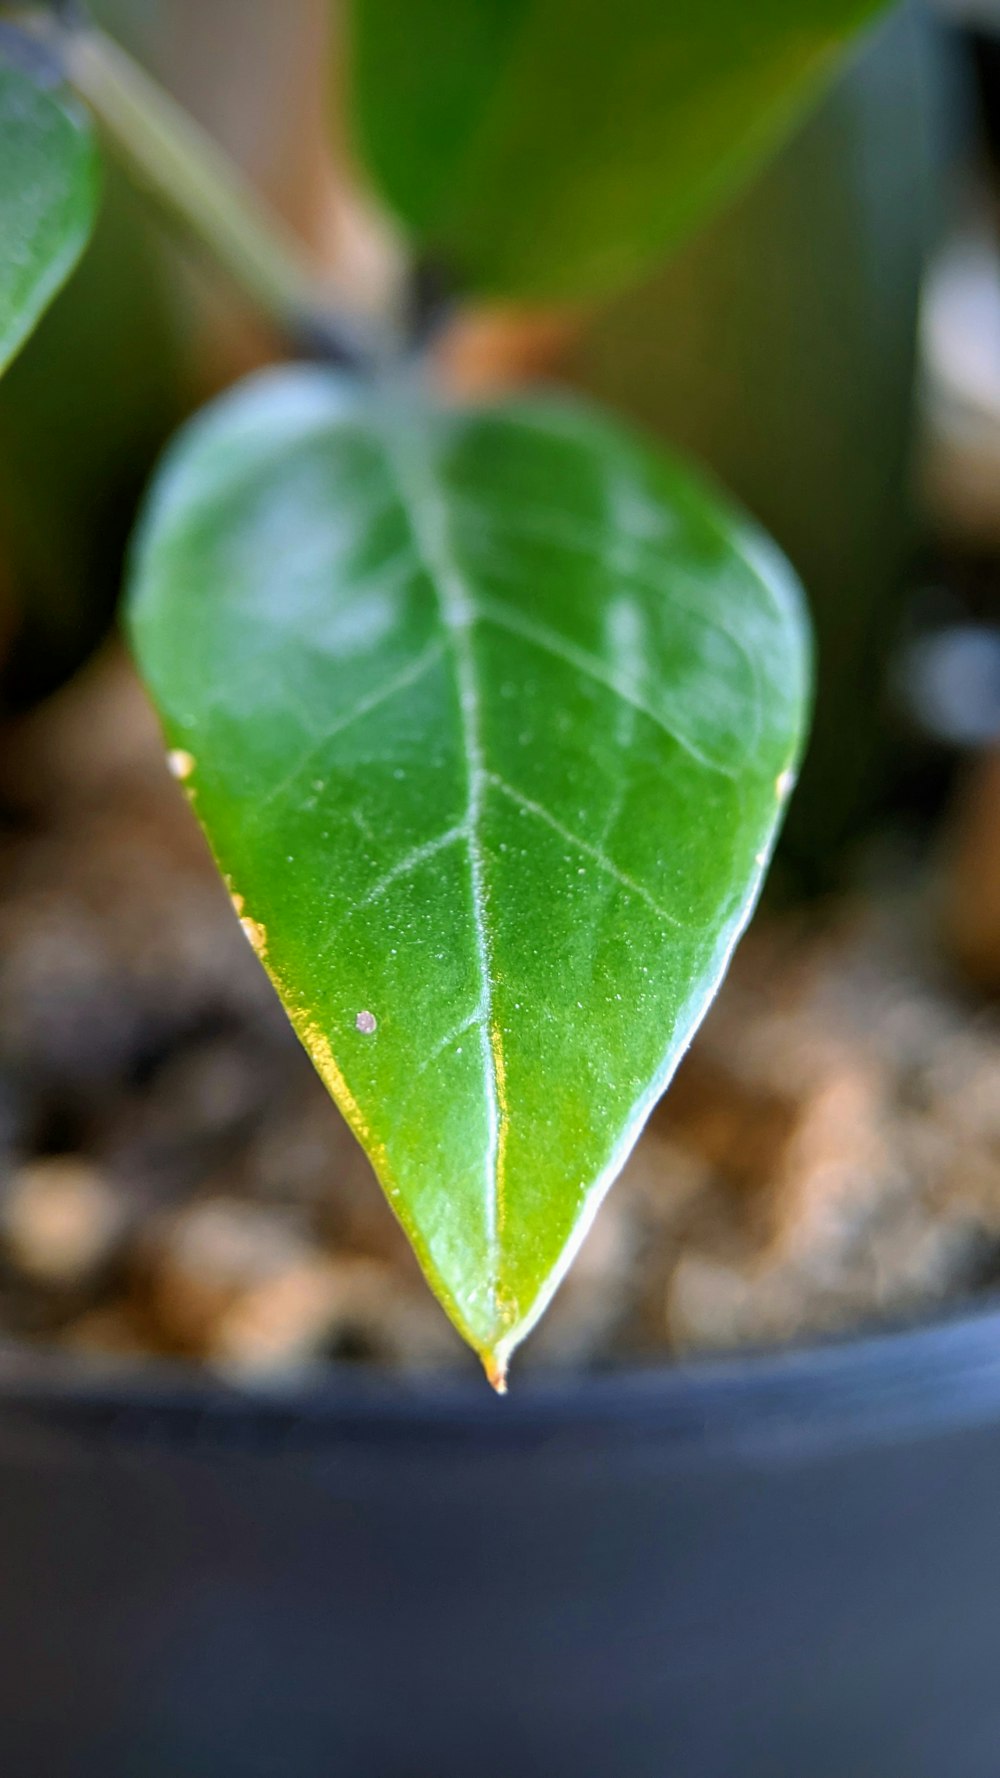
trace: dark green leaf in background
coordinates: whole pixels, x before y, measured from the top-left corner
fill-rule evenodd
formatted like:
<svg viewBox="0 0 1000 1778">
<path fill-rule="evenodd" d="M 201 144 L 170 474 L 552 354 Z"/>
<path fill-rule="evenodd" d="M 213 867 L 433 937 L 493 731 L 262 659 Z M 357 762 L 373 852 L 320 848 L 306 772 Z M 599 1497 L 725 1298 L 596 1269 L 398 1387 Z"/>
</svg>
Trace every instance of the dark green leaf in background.
<svg viewBox="0 0 1000 1778">
<path fill-rule="evenodd" d="M 817 645 L 817 695 L 806 771 L 782 839 L 782 858 L 814 892 L 842 878 L 844 847 L 864 831 L 907 751 L 900 725 L 886 720 L 885 675 L 901 623 L 915 545 L 912 470 L 918 307 L 923 273 L 935 236 L 946 150 L 934 137 L 949 115 L 944 93 L 952 69 L 931 16 L 908 7 L 897 11 L 765 172 L 648 281 L 620 297 L 581 331 L 565 371 L 576 386 L 702 461 L 756 514 L 792 560 L 809 592 Z"/>
<path fill-rule="evenodd" d="M 0 58 L 0 371 L 11 360 L 75 265 L 89 237 L 95 215 L 98 184 L 98 158 L 86 121 L 80 113 L 49 91 L 43 90 L 23 71 Z"/>
<path fill-rule="evenodd" d="M 381 191 L 425 251 L 440 257 L 465 287 L 491 294 L 561 300 L 602 294 L 632 279 L 710 208 L 769 149 L 832 67 L 853 31 L 880 8 L 881 0 L 568 0 L 351 0 L 350 95 L 362 158 Z"/>
<path fill-rule="evenodd" d="M 138 500 L 160 450 L 184 412 L 186 353 L 198 336 L 190 325 L 184 330 L 169 269 L 142 198 L 112 165 L 105 168 L 99 217 L 84 258 L 0 381 L 0 551 L 12 637 L 0 677 L 0 711 L 46 694 L 78 666 L 110 626 L 121 577 L 121 557 Z"/>
<path fill-rule="evenodd" d="M 136 554 L 131 611 L 135 643 L 175 758 L 251 936 L 321 1074 L 367 1150 L 445 1308 L 494 1374 L 538 1317 L 710 1000 L 756 895 L 801 744 L 807 681 L 805 624 L 793 576 L 768 543 L 690 475 L 586 408 L 535 398 L 461 413 L 361 391 L 328 372 L 297 370 L 257 378 L 183 433 L 153 493 Z"/>
</svg>

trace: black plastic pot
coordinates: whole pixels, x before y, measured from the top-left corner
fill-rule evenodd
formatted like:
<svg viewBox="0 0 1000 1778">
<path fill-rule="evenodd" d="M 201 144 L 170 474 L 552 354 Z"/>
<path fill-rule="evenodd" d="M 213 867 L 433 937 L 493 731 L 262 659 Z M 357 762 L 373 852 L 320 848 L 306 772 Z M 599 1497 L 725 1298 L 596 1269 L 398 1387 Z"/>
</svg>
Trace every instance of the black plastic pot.
<svg viewBox="0 0 1000 1778">
<path fill-rule="evenodd" d="M 476 1385 L 394 1386 L 344 1371 L 296 1392 L 254 1396 L 176 1375 L 98 1385 L 9 1359 L 0 1383 L 0 1771 L 18 1778 L 521 1778 L 997 1778 L 1000 1750 L 1000 1315 L 995 1309 L 934 1327 L 794 1354 L 549 1384 L 518 1382 L 505 1402 Z"/>
</svg>

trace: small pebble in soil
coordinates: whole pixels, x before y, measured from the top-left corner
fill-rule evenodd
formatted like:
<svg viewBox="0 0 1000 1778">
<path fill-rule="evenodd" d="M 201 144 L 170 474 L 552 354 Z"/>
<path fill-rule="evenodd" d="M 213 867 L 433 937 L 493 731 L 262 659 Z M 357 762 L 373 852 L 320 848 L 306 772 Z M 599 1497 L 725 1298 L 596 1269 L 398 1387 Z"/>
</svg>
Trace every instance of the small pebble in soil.
<svg viewBox="0 0 1000 1778">
<path fill-rule="evenodd" d="M 161 1220 L 149 1233 L 148 1282 L 154 1319 L 171 1342 L 191 1353 L 205 1353 L 211 1345 L 214 1330 L 221 1318 L 246 1294 L 310 1262 L 311 1250 L 293 1219 L 279 1212 L 236 1199 L 221 1196 L 202 1199 Z"/>
<path fill-rule="evenodd" d="M 76 1284 L 91 1274 L 111 1255 L 125 1221 L 123 1203 L 113 1186 L 98 1169 L 79 1157 L 63 1156 L 40 1159 L 19 1169 L 6 1190 L 0 1215 L 0 1230 L 8 1261 L 26 1276 L 53 1286 Z"/>
</svg>

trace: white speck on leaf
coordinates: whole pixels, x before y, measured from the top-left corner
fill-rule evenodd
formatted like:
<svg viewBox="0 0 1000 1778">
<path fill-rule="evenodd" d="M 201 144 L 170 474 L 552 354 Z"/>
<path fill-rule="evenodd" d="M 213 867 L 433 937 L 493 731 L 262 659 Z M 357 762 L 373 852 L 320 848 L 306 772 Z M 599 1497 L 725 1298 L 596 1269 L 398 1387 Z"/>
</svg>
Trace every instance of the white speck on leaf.
<svg viewBox="0 0 1000 1778">
<path fill-rule="evenodd" d="M 372 1035 L 377 1029 L 377 1021 L 375 1016 L 370 1010 L 360 1010 L 357 1015 L 355 1022 L 356 1028 L 361 1034 Z"/>
<path fill-rule="evenodd" d="M 167 767 L 172 776 L 182 783 L 189 778 L 194 770 L 196 762 L 194 756 L 188 751 L 181 749 L 176 749 L 168 752 L 166 758 Z"/>
</svg>

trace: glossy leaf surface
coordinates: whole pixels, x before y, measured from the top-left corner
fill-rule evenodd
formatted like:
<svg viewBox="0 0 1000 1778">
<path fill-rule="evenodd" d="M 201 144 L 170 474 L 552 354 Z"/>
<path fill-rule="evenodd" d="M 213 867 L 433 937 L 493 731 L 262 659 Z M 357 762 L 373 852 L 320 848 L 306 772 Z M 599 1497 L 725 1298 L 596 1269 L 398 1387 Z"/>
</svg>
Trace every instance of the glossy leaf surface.
<svg viewBox="0 0 1000 1778">
<path fill-rule="evenodd" d="M 850 33 L 880 8 L 877 0 L 598 0 L 353 0 L 351 94 L 361 156 L 383 194 L 417 239 L 469 287 L 494 294 L 561 300 L 600 294 L 627 282 L 706 211 L 765 153 L 831 68 Z"/>
<path fill-rule="evenodd" d="M 42 90 L 27 74 L 0 58 L 0 372 L 11 360 L 75 265 L 89 237 L 96 211 L 98 172 L 96 152 L 86 120 L 49 91 Z"/>
<path fill-rule="evenodd" d="M 253 939 L 315 1064 L 365 1147 L 445 1309 L 495 1374 L 541 1311 L 712 996 L 756 893 L 799 749 L 806 695 L 806 632 L 796 587 L 785 561 L 698 482 L 593 412 L 547 398 L 454 412 L 358 390 L 329 372 L 301 370 L 258 377 L 182 434 L 154 491 L 137 548 L 130 610 L 135 644 L 186 785 Z"/>
</svg>

